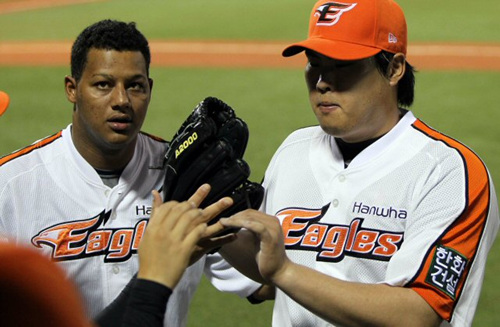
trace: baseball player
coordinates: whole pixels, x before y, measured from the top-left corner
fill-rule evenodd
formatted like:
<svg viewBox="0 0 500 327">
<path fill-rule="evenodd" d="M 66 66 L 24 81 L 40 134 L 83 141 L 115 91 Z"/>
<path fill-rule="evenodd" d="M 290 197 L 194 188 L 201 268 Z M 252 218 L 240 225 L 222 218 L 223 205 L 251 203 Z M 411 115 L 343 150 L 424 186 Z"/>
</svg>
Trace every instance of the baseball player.
<svg viewBox="0 0 500 327">
<path fill-rule="evenodd" d="M 287 57 L 304 52 L 308 60 L 305 75 L 311 105 L 320 125 L 294 131 L 277 150 L 266 172 L 264 183 L 266 190 L 262 212 L 248 210 L 221 221 L 226 227 L 246 227 L 239 239 L 255 237 L 261 242 L 244 243 L 246 253 L 252 244 L 258 244 L 249 258 L 255 258 L 262 277 L 277 287 L 272 326 L 471 326 L 480 293 L 487 256 L 497 234 L 499 226 L 498 204 L 490 174 L 481 159 L 466 146 L 428 126 L 407 109 L 413 102 L 413 68 L 406 62 L 407 36 L 405 17 L 399 6 L 392 0 L 347 0 L 340 2 L 319 0 L 311 12 L 308 39 L 285 48 L 283 55 Z M 223 246 L 223 253 L 230 258 L 238 243 Z M 246 268 L 244 262 L 237 265 L 242 270 Z"/>
<path fill-rule="evenodd" d="M 65 90 L 67 98 L 73 105 L 72 123 L 61 131 L 0 159 L 0 232 L 20 244 L 29 244 L 59 264 L 76 284 L 83 295 L 85 306 L 90 317 L 94 317 L 115 298 L 138 270 L 137 250 L 152 210 L 152 190 L 160 190 L 164 179 L 164 170 L 160 169 L 168 143 L 140 131 L 149 104 L 153 82 L 149 75 L 150 52 L 147 39 L 131 24 L 104 19 L 88 27 L 78 36 L 72 48 L 71 59 L 71 76 L 65 77 Z M 170 326 L 185 326 L 190 301 L 203 272 L 216 288 L 246 297 L 255 292 L 260 285 L 243 276 L 223 260 L 218 254 L 204 256 L 186 270 L 170 298 L 164 322 Z"/>
</svg>

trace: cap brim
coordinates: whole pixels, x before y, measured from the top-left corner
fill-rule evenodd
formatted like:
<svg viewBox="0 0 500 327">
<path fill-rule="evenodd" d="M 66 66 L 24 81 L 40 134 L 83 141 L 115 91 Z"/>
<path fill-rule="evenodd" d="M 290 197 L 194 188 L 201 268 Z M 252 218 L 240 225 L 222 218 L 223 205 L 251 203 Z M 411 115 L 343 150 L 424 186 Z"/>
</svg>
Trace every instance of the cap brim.
<svg viewBox="0 0 500 327">
<path fill-rule="evenodd" d="M 340 60 L 355 60 L 367 58 L 379 53 L 382 49 L 340 41 L 335 41 L 319 38 L 312 39 L 308 39 L 301 42 L 295 43 L 289 46 L 283 50 L 282 55 L 285 57 L 290 57 L 308 49 L 319 53 L 328 57 Z"/>
</svg>

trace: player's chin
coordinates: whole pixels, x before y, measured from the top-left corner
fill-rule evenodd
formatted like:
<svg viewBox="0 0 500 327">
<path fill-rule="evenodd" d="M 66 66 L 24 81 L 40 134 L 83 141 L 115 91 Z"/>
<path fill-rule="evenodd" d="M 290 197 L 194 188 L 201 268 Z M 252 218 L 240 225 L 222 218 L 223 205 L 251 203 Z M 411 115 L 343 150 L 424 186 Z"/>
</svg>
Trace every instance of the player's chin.
<svg viewBox="0 0 500 327">
<path fill-rule="evenodd" d="M 325 133 L 335 137 L 343 137 L 341 136 L 345 133 L 344 129 L 338 127 L 338 126 L 331 124 L 326 123 L 321 121 L 319 121 L 319 124 L 322 129 Z"/>
<path fill-rule="evenodd" d="M 345 118 L 340 112 L 330 113 L 325 114 L 319 111 L 314 111 L 318 122 L 323 131 L 328 134 L 337 137 L 341 136 L 347 132 L 349 124 Z"/>
<path fill-rule="evenodd" d="M 118 132 L 112 131 L 106 135 L 106 141 L 111 148 L 115 148 L 117 149 L 129 144 L 135 141 L 139 132 L 139 130 L 135 130 L 119 131 Z"/>
</svg>

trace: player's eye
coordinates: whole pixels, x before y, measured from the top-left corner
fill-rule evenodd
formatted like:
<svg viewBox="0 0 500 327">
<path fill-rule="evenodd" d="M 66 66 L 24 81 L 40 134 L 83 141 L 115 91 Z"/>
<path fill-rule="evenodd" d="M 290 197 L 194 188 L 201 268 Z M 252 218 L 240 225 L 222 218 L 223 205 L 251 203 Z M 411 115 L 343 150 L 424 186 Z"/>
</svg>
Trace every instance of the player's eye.
<svg viewBox="0 0 500 327">
<path fill-rule="evenodd" d="M 110 83 L 107 81 L 99 81 L 94 84 L 96 88 L 101 89 L 106 89 L 110 87 Z"/>
<path fill-rule="evenodd" d="M 144 90 L 145 87 L 143 83 L 135 82 L 133 84 L 132 82 L 129 86 L 130 89 L 140 91 Z"/>
</svg>

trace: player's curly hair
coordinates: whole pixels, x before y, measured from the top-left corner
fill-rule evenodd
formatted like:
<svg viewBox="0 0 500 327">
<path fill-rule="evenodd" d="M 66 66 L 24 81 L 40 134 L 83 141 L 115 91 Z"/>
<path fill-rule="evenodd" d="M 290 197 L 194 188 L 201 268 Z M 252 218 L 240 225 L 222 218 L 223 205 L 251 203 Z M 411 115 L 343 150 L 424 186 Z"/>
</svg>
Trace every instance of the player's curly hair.
<svg viewBox="0 0 500 327">
<path fill-rule="evenodd" d="M 148 41 L 145 37 L 136 27 L 135 21 L 128 23 L 109 19 L 105 19 L 90 25 L 81 32 L 73 44 L 71 52 L 71 74 L 78 82 L 81 77 L 87 61 L 87 54 L 91 48 L 98 49 L 125 51 L 140 51 L 144 57 L 148 76 L 151 57 Z"/>
<path fill-rule="evenodd" d="M 407 108 L 411 106 L 414 100 L 415 78 L 414 72 L 416 72 L 415 68 L 406 61 L 405 64 L 406 66 L 405 73 L 402 78 L 399 82 L 397 92 L 398 103 L 401 107 L 405 107 Z M 382 51 L 377 54 L 374 57 L 376 65 L 381 74 L 385 76 L 387 72 L 389 65 L 393 58 L 394 54 L 386 51 Z"/>
</svg>

